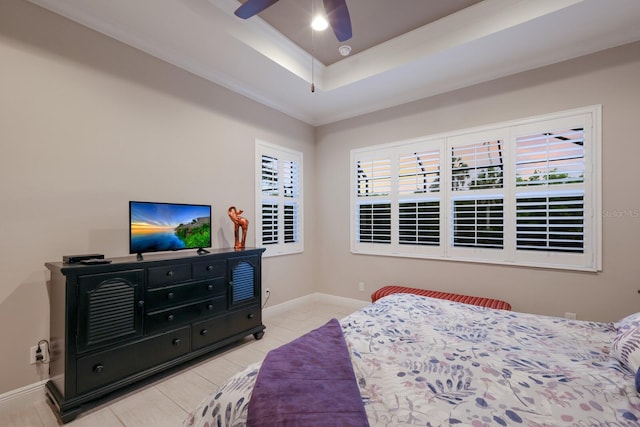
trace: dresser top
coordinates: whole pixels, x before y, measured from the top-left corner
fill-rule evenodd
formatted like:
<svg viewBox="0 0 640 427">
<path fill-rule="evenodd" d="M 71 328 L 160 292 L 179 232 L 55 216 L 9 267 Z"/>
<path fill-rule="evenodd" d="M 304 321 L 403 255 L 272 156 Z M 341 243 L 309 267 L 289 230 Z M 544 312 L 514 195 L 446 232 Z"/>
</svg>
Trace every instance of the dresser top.
<svg viewBox="0 0 640 427">
<path fill-rule="evenodd" d="M 143 254 L 143 260 L 138 260 L 136 255 L 121 257 L 109 258 L 111 263 L 87 265 L 79 263 L 68 264 L 61 262 L 48 262 L 44 264 L 50 271 L 59 271 L 64 274 L 69 273 L 90 273 L 114 270 L 121 270 L 127 268 L 146 268 L 152 266 L 169 264 L 179 262 L 206 262 L 211 260 L 229 258 L 234 258 L 251 255 L 260 255 L 266 248 L 247 248 L 239 250 L 232 248 L 215 248 L 213 249 L 207 249 L 208 253 L 198 254 L 194 251 L 189 250 L 181 251 Z"/>
</svg>

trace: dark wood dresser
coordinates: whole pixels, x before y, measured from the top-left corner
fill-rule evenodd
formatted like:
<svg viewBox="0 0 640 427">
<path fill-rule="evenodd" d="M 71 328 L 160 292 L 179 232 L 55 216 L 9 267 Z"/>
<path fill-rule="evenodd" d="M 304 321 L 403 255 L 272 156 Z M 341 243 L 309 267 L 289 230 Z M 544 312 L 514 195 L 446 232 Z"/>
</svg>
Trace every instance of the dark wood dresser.
<svg viewBox="0 0 640 427">
<path fill-rule="evenodd" d="M 264 249 L 215 249 L 204 255 L 180 253 L 146 255 L 144 260 L 137 260 L 135 256 L 113 259 L 111 264 L 84 265 L 80 264 L 46 263 L 46 267 L 51 271 L 50 294 L 50 338 L 51 346 L 50 379 L 46 385 L 47 396 L 62 423 L 71 421 L 90 404 L 108 399 L 115 392 L 202 356 L 251 334 L 258 340 L 264 335 L 261 308 L 261 259 Z"/>
</svg>

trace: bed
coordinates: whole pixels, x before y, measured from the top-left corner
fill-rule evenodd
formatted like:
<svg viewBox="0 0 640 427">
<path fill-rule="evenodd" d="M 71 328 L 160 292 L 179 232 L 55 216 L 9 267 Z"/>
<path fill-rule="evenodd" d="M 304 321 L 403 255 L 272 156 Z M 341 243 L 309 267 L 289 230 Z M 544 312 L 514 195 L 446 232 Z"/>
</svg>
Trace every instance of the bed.
<svg viewBox="0 0 640 427">
<path fill-rule="evenodd" d="M 393 294 L 355 312 L 339 321 L 362 405 L 369 425 L 374 426 L 490 426 L 640 426 L 640 399 L 637 386 L 640 382 L 640 312 L 613 323 L 589 322 L 492 309 L 410 294 Z M 184 426 L 245 426 L 250 417 L 253 389 L 259 384 L 264 362 L 249 366 L 205 398 L 184 422 Z M 324 325 L 306 338 L 319 342 L 313 334 L 323 330 Z M 339 425 L 327 418 L 326 426 Z M 272 401 L 270 405 L 279 407 L 279 403 Z"/>
</svg>

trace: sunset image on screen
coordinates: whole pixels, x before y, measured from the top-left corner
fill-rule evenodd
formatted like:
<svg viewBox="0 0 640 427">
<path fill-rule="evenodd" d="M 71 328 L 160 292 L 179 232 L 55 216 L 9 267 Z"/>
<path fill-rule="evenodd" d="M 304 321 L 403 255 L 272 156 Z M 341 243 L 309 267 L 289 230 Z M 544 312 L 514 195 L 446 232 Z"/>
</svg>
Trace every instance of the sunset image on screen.
<svg viewBox="0 0 640 427">
<path fill-rule="evenodd" d="M 175 227 L 173 226 L 162 226 L 160 225 L 141 222 L 136 223 L 131 223 L 131 233 L 135 235 L 139 235 L 157 233 L 172 232 Z"/>
<path fill-rule="evenodd" d="M 130 253 L 137 253 L 185 249 L 211 247 L 210 223 L 211 207 L 204 205 L 191 205 L 143 202 L 130 202 Z"/>
</svg>

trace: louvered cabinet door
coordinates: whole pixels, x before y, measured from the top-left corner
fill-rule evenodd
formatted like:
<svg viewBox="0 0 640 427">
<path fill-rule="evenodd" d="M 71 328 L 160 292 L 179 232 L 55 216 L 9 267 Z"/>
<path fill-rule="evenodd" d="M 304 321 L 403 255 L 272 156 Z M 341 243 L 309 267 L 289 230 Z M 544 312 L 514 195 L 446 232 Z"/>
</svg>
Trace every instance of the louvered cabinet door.
<svg viewBox="0 0 640 427">
<path fill-rule="evenodd" d="M 231 259 L 228 261 L 231 292 L 230 293 L 230 303 L 232 307 L 259 302 L 260 291 L 259 286 L 260 280 L 259 276 L 260 266 L 260 257 L 242 257 L 244 258 Z"/>
<path fill-rule="evenodd" d="M 122 342 L 142 336 L 142 322 L 144 311 L 143 290 L 144 270 L 138 269 L 111 273 L 84 275 L 78 277 L 78 336 L 77 343 L 79 353 L 119 342 Z"/>
</svg>

